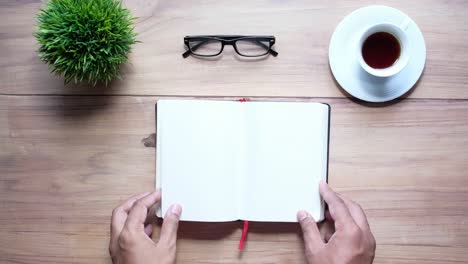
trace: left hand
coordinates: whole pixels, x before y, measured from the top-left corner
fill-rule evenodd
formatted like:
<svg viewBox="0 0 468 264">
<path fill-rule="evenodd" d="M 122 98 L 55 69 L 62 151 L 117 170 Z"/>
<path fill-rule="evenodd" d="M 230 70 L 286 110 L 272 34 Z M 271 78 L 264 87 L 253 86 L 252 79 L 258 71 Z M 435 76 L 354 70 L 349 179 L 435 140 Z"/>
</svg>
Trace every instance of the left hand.
<svg viewBox="0 0 468 264">
<path fill-rule="evenodd" d="M 175 263 L 176 255 L 176 244 L 178 224 L 182 210 L 180 205 L 173 205 L 167 210 L 161 230 L 161 235 L 157 244 L 151 238 L 153 227 L 149 219 L 154 218 L 153 214 L 147 214 L 152 206 L 160 202 L 161 198 L 160 190 L 155 192 L 140 194 L 129 199 L 113 210 L 111 225 L 111 233 L 109 249 L 113 264 L 145 264 L 150 263 L 171 264 Z"/>
</svg>

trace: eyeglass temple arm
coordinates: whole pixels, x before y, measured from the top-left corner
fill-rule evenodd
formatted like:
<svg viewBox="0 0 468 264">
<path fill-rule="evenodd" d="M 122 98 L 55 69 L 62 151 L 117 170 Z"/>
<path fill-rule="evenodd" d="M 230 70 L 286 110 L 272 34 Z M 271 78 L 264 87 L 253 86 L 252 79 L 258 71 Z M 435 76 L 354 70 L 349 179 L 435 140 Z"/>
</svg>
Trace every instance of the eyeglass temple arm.
<svg viewBox="0 0 468 264">
<path fill-rule="evenodd" d="M 195 45 L 191 48 L 190 48 L 185 52 L 182 54 L 183 58 L 187 58 L 192 52 L 192 50 L 195 51 L 202 45 L 207 41 L 203 41 Z"/>
<path fill-rule="evenodd" d="M 278 56 L 278 52 L 277 52 L 266 45 L 260 41 L 256 41 L 258 44 L 267 50 L 269 50 L 269 53 L 273 56 L 275 57 Z"/>
<path fill-rule="evenodd" d="M 183 59 L 184 58 L 186 58 L 192 53 L 190 52 L 192 51 L 188 50 L 182 54 Z"/>
</svg>

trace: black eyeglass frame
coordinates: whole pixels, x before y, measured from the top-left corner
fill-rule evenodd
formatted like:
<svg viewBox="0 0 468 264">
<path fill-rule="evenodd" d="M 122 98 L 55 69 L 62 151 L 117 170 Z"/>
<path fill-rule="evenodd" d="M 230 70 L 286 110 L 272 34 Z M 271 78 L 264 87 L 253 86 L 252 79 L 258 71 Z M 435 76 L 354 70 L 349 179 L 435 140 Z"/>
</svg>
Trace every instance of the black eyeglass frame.
<svg viewBox="0 0 468 264">
<path fill-rule="evenodd" d="M 274 36 L 254 36 L 232 35 L 200 35 L 198 36 L 188 36 L 184 37 L 184 44 L 187 46 L 188 50 L 182 54 L 183 58 L 187 58 L 189 55 L 193 54 L 194 56 L 205 57 L 214 57 L 219 55 L 224 51 L 224 46 L 229 45 L 233 46 L 234 49 L 237 54 L 244 57 L 260 57 L 265 55 L 270 54 L 275 57 L 279 54 L 271 48 L 275 44 L 276 40 Z M 196 48 L 205 42 L 201 42 L 193 47 L 190 46 L 190 41 L 203 41 L 205 40 L 215 40 L 220 41 L 221 45 L 221 49 L 217 54 L 207 55 L 196 54 Z M 240 40 L 255 40 L 266 49 L 265 53 L 258 55 L 249 55 L 243 54 L 238 50 L 236 42 Z M 262 42 L 268 42 L 269 46 L 267 46 Z"/>
</svg>

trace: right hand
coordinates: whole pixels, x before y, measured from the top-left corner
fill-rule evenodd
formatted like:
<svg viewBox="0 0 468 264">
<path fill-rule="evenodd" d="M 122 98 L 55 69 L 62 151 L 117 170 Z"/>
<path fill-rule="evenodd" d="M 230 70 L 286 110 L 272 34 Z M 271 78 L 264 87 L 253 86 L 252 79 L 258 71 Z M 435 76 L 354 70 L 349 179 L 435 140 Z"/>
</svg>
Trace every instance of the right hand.
<svg viewBox="0 0 468 264">
<path fill-rule="evenodd" d="M 320 182 L 320 192 L 323 198 L 328 205 L 329 211 L 326 221 L 334 225 L 335 232 L 325 237 L 326 241 L 322 240 L 320 232 L 316 222 L 310 214 L 304 211 L 298 212 L 297 216 L 303 231 L 307 264 L 372 264 L 375 254 L 376 242 L 374 237 L 371 232 L 365 213 L 358 204 L 335 193 L 325 182 Z"/>
</svg>

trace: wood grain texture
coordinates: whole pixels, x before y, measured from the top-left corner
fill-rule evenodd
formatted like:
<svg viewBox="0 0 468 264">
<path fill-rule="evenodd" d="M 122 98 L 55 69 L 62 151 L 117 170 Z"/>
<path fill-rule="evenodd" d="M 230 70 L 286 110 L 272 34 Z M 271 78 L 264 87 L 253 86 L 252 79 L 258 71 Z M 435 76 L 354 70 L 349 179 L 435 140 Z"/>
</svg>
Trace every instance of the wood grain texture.
<svg viewBox="0 0 468 264">
<path fill-rule="evenodd" d="M 136 28 L 142 42 L 134 46 L 130 64 L 123 66 L 124 81 L 115 81 L 108 89 L 92 89 L 88 87 L 69 85 L 64 87 L 62 79 L 51 75 L 47 66 L 37 58 L 35 41 L 32 35 L 35 29 L 35 16 L 42 5 L 40 0 L 0 1 L 0 58 L 0 94 L 92 94 L 235 96 L 272 96 L 295 97 L 315 96 L 328 97 L 344 97 L 332 79 L 328 65 L 328 44 L 333 31 L 342 18 L 357 8 L 378 3 L 372 0 L 345 0 L 323 1 L 293 0 L 283 1 L 275 0 L 241 1 L 197 0 L 188 2 L 181 0 L 146 0 L 124 1 L 138 18 Z M 427 62 L 424 76 L 410 98 L 468 98 L 468 45 L 468 2 L 460 0 L 421 0 L 415 1 L 389 0 L 385 4 L 402 10 L 414 19 L 423 31 L 427 48 Z M 274 34 L 277 38 L 277 49 L 280 55 L 276 58 L 271 57 L 254 62 L 238 58 L 229 47 L 217 60 L 182 59 L 181 54 L 184 50 L 182 37 L 189 34 Z"/>
<path fill-rule="evenodd" d="M 363 204 L 378 242 L 376 263 L 464 263 L 468 257 L 468 162 L 468 100 L 468 80 L 468 15 L 468 2 L 460 0 L 385 1 L 386 5 L 398 8 L 410 15 L 422 29 L 427 45 L 426 69 L 422 79 L 407 100 L 381 107 L 358 104 L 346 99 L 333 80 L 328 67 L 328 43 L 334 28 L 345 15 L 360 7 L 378 3 L 371 0 L 345 0 L 323 1 L 289 0 L 230 1 L 206 0 L 187 1 L 179 0 L 146 0 L 124 1 L 138 18 L 136 28 L 142 43 L 135 45 L 130 63 L 123 67 L 124 80 L 115 82 L 108 88 L 63 84 L 63 79 L 51 75 L 46 65 L 37 58 L 35 41 L 32 35 L 35 29 L 35 16 L 43 4 L 38 0 L 0 1 L 0 208 L 0 263 L 110 263 L 107 250 L 111 209 L 130 195 L 152 189 L 154 185 L 154 149 L 144 146 L 142 140 L 154 132 L 154 103 L 158 96 L 178 95 L 185 96 L 264 96 L 263 100 L 281 100 L 273 97 L 287 97 L 291 100 L 318 100 L 330 103 L 332 107 L 330 182 L 337 190 Z M 242 224 L 235 222 L 220 224 L 181 223 L 178 244 L 178 263 L 303 263 L 302 243 L 298 226 L 294 224 L 252 224 L 245 251 L 240 255 L 236 249 Z M 276 36 L 279 56 L 253 62 L 241 59 L 228 49 L 217 60 L 182 59 L 182 37 L 188 34 L 272 34 Z M 428 100 L 424 98 L 451 99 L 457 100 Z M 326 97 L 330 98 L 296 98 L 292 97 Z"/>
<path fill-rule="evenodd" d="M 119 96 L 0 96 L 0 263 L 109 263 L 107 248 L 111 210 L 122 200 L 133 194 L 153 189 L 155 169 L 154 165 L 155 151 L 140 142 L 154 131 L 154 104 L 157 97 Z M 468 258 L 468 176 L 467 150 L 468 146 L 468 100 L 419 100 L 409 99 L 384 107 L 373 107 L 357 104 L 347 99 L 292 99 L 291 100 L 325 101 L 332 106 L 332 121 L 330 163 L 330 184 L 340 192 L 359 202 L 366 211 L 378 243 L 376 263 L 412 263 L 464 263 Z M 242 224 L 235 222 L 216 224 L 181 223 L 178 245 L 178 263 L 303 263 L 302 242 L 297 224 L 252 224 L 245 251 L 240 256 L 236 249 Z"/>
</svg>

